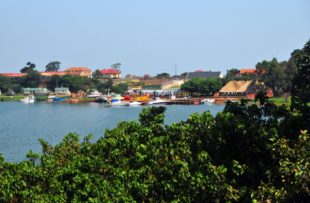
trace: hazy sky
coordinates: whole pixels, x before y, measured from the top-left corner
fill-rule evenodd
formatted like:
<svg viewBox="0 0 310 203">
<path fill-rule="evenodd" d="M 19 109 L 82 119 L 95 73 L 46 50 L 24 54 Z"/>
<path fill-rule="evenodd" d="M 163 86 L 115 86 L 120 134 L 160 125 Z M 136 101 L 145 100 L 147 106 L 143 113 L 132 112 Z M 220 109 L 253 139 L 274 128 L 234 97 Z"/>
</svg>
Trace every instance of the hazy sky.
<svg viewBox="0 0 310 203">
<path fill-rule="evenodd" d="M 236 68 L 255 67 L 256 63 L 265 59 L 270 60 L 273 56 L 281 60 L 287 60 L 294 49 L 301 48 L 310 38 L 310 0 L 259 0 L 255 1 L 243 0 L 219 0 L 215 1 L 201 0 L 68 0 L 0 0 L 0 72 L 18 72 L 29 60 L 37 65 L 37 69 L 42 71 L 48 62 L 56 60 L 60 61 L 62 69 L 73 66 L 85 66 L 96 69 L 109 67 L 111 64 L 119 62 L 124 75 L 128 73 L 142 75 L 147 73 L 153 75 L 159 72 L 167 72 L 174 75 L 176 63 L 178 74 L 196 69 L 225 71 L 230 68 Z"/>
</svg>

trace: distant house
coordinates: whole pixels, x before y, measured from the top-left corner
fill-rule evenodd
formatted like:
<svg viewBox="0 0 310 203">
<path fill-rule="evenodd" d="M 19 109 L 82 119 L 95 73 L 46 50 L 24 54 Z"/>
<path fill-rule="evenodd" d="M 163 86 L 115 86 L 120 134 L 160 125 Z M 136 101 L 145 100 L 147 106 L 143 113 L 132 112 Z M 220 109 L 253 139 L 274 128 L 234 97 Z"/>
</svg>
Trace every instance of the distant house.
<svg viewBox="0 0 310 203">
<path fill-rule="evenodd" d="M 66 72 L 64 71 L 54 71 L 52 72 L 41 72 L 40 75 L 44 77 L 61 76 L 67 75 L 66 74 Z"/>
<path fill-rule="evenodd" d="M 18 78 L 23 77 L 27 75 L 26 73 L 0 73 L 0 76 L 14 78 Z"/>
<path fill-rule="evenodd" d="M 250 74 L 256 74 L 257 72 L 257 70 L 255 69 L 240 69 L 239 72 L 241 75 Z"/>
<path fill-rule="evenodd" d="M 194 71 L 196 72 L 189 72 L 187 76 L 188 81 L 189 80 L 195 78 L 220 78 L 222 77 L 221 72 L 206 71 L 198 70 Z"/>
<path fill-rule="evenodd" d="M 50 91 L 46 88 L 31 88 L 27 87 L 29 88 L 22 88 L 22 93 L 25 95 L 29 95 L 31 94 L 41 96 L 48 95 Z"/>
<path fill-rule="evenodd" d="M 65 75 L 78 76 L 89 77 L 89 79 L 92 75 L 92 70 L 86 67 L 73 67 L 69 68 L 64 70 L 66 71 L 63 71 L 67 74 Z"/>
<path fill-rule="evenodd" d="M 252 94 L 256 92 L 253 82 L 254 81 L 229 81 L 225 86 L 221 88 L 219 92 L 219 96 L 247 96 L 247 94 Z"/>
<path fill-rule="evenodd" d="M 65 87 L 61 87 L 59 88 L 55 88 L 55 94 L 60 95 L 67 95 L 67 96 L 71 94 L 71 91 L 70 93 L 69 88 Z"/>
<path fill-rule="evenodd" d="M 117 79 L 121 78 L 121 72 L 118 70 L 111 68 L 106 68 L 108 69 L 104 69 L 100 70 L 101 74 L 102 74 L 102 78 L 106 78 Z"/>
</svg>

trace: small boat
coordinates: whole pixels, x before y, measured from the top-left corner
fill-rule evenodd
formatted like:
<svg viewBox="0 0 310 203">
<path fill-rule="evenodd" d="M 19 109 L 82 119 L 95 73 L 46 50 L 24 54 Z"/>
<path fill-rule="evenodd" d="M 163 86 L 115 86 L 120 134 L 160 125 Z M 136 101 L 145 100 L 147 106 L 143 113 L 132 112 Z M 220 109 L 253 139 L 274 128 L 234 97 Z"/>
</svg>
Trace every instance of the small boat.
<svg viewBox="0 0 310 203">
<path fill-rule="evenodd" d="M 54 97 L 51 99 L 55 102 L 61 102 L 66 100 L 68 98 L 64 97 Z"/>
<path fill-rule="evenodd" d="M 126 102 L 118 100 L 119 101 L 113 101 L 109 104 L 112 106 L 129 106 L 129 102 Z"/>
<path fill-rule="evenodd" d="M 50 95 L 49 94 L 48 99 L 52 99 L 56 97 L 55 95 Z"/>
<path fill-rule="evenodd" d="M 154 100 L 147 103 L 150 105 L 157 105 L 166 104 L 170 101 L 167 100 L 165 100 L 158 98 L 157 98 Z"/>
<path fill-rule="evenodd" d="M 215 102 L 215 99 L 211 99 L 208 98 L 201 100 L 201 103 L 206 104 L 210 104 Z"/>
<path fill-rule="evenodd" d="M 131 102 L 130 101 L 129 106 L 138 106 L 142 105 L 142 102 L 134 101 L 135 102 Z"/>
<path fill-rule="evenodd" d="M 102 96 L 102 94 L 98 91 L 97 90 L 93 90 L 88 96 L 87 94 L 87 98 L 97 98 Z"/>
<path fill-rule="evenodd" d="M 101 97 L 97 97 L 96 100 L 97 103 L 110 103 L 110 101 L 107 97 L 103 96 L 99 96 Z"/>
<path fill-rule="evenodd" d="M 21 98 L 21 102 L 29 104 L 27 103 L 34 103 L 35 102 L 35 98 L 32 94 L 31 96 L 28 96 L 22 99 Z"/>
</svg>

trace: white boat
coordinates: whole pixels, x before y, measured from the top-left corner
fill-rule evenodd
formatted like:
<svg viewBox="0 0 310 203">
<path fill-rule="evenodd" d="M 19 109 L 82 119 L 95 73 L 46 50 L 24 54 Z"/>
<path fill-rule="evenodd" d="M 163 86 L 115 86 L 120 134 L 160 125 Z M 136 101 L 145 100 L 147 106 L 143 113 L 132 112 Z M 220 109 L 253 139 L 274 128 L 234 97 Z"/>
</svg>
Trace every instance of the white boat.
<svg viewBox="0 0 310 203">
<path fill-rule="evenodd" d="M 150 101 L 147 103 L 150 105 L 154 105 L 167 104 L 168 102 L 168 100 L 164 100 L 159 98 L 156 98 L 156 100 Z"/>
<path fill-rule="evenodd" d="M 143 104 L 141 102 L 133 101 L 135 102 L 131 102 L 130 101 L 129 106 L 138 106 Z"/>
<path fill-rule="evenodd" d="M 87 94 L 87 98 L 95 98 L 102 97 L 103 96 L 99 91 L 95 90 L 93 90 L 88 96 Z"/>
<path fill-rule="evenodd" d="M 31 96 L 28 96 L 22 99 L 21 98 L 21 102 L 29 104 L 27 103 L 34 103 L 35 102 L 35 98 L 32 94 Z"/>
<path fill-rule="evenodd" d="M 48 99 L 52 99 L 56 97 L 55 95 L 50 95 L 49 94 Z"/>
<path fill-rule="evenodd" d="M 129 102 L 119 101 L 113 101 L 109 104 L 112 106 L 129 106 Z"/>
<path fill-rule="evenodd" d="M 208 98 L 201 100 L 201 103 L 206 104 L 210 104 L 215 102 L 215 99 L 211 99 Z"/>
</svg>

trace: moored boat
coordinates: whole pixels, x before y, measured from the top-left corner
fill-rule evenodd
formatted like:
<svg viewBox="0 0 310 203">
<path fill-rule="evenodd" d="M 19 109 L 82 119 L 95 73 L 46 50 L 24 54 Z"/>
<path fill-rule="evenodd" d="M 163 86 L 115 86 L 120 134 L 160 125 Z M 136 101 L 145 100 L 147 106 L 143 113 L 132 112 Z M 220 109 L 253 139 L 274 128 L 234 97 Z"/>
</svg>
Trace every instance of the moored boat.
<svg viewBox="0 0 310 203">
<path fill-rule="evenodd" d="M 129 102 L 122 101 L 118 100 L 119 101 L 113 101 L 109 104 L 112 106 L 129 106 Z"/>
<path fill-rule="evenodd" d="M 87 98 L 97 98 L 102 96 L 102 94 L 98 91 L 97 90 L 93 90 L 88 96 L 87 94 Z"/>
<path fill-rule="evenodd" d="M 29 104 L 27 103 L 34 103 L 35 101 L 35 97 L 33 95 L 29 95 L 31 96 L 28 96 L 20 100 L 21 102 Z"/>
<path fill-rule="evenodd" d="M 142 105 L 142 102 L 134 101 L 135 102 L 131 102 L 130 101 L 129 106 L 138 106 Z"/>
<path fill-rule="evenodd" d="M 211 104 L 215 102 L 215 99 L 206 98 L 206 99 L 201 100 L 201 103 L 206 104 Z"/>
<path fill-rule="evenodd" d="M 154 99 L 156 100 L 150 101 L 149 100 L 148 105 L 161 105 L 166 104 L 170 101 L 166 100 L 165 100 L 158 98 Z"/>
</svg>

